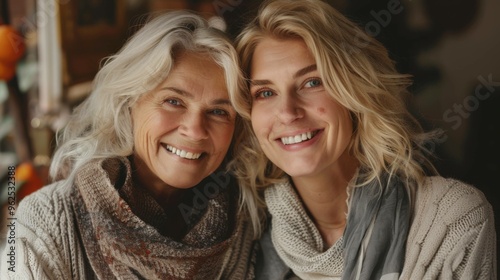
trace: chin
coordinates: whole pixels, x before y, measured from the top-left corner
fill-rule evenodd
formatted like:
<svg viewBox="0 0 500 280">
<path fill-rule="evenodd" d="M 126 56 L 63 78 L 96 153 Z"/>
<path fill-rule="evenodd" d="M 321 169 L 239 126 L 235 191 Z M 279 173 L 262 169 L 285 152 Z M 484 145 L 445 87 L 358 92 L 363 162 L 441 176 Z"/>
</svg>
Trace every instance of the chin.
<svg viewBox="0 0 500 280">
<path fill-rule="evenodd" d="M 188 180 L 165 180 L 164 182 L 168 185 L 174 188 L 181 189 L 187 189 L 195 187 L 198 184 L 203 180 L 201 179 L 195 179 L 191 178 Z"/>
<path fill-rule="evenodd" d="M 293 178 L 306 177 L 311 175 L 312 173 L 296 172 L 287 172 L 285 171 L 286 174 Z"/>
<path fill-rule="evenodd" d="M 314 176 L 318 174 L 319 170 L 316 165 L 310 164 L 306 165 L 302 164 L 299 166 L 288 166 L 288 167 L 284 169 L 287 174 L 292 177 L 305 177 Z"/>
<path fill-rule="evenodd" d="M 308 170 L 305 168 L 294 169 L 286 168 L 287 169 L 282 169 L 285 173 L 292 177 L 296 177 L 309 176 L 313 174 L 313 171 Z"/>
</svg>

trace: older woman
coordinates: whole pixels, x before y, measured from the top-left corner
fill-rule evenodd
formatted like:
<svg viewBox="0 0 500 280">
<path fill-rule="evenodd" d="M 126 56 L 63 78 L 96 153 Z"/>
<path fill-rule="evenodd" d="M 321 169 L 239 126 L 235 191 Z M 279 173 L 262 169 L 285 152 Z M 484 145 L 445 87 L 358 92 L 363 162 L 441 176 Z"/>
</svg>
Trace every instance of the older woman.
<svg viewBox="0 0 500 280">
<path fill-rule="evenodd" d="M 418 123 L 408 112 L 402 97 L 409 82 L 409 76 L 398 74 L 384 47 L 327 4 L 317 0 L 278 0 L 265 2 L 257 16 L 239 35 L 237 46 L 248 80 L 248 92 L 234 97 L 237 111 L 244 115 L 246 135 L 234 163 L 242 184 L 257 197 L 262 189 L 271 220 L 261 239 L 262 253 L 258 258 L 256 272 L 259 279 L 284 279 L 296 276 L 307 279 L 496 279 L 495 233 L 492 210 L 482 193 L 472 187 L 458 181 L 437 176 L 428 177 L 426 172 L 434 170 L 426 159 L 424 145 L 431 135 L 423 133 Z M 259 213 L 256 206 L 252 213 Z"/>
<path fill-rule="evenodd" d="M 244 87 L 236 52 L 222 32 L 209 26 L 207 22 L 197 15 L 180 11 L 158 16 L 149 22 L 129 40 L 120 52 L 108 59 L 96 77 L 93 91 L 87 100 L 77 109 L 59 138 L 60 144 L 54 156 L 50 174 L 59 180 L 23 200 L 17 212 L 15 248 L 16 258 L 13 269 L 2 260 L 3 274 L 17 279 L 252 279 L 252 231 L 239 213 L 239 192 L 230 175 L 224 171 L 227 153 L 230 147 L 238 118 L 232 106 L 228 93 L 235 94 Z"/>
</svg>

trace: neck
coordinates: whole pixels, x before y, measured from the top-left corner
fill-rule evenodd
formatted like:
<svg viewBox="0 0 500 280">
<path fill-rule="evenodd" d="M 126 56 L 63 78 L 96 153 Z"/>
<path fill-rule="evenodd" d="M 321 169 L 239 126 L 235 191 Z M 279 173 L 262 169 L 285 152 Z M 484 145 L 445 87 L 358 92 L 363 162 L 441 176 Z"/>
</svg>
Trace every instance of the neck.
<svg viewBox="0 0 500 280">
<path fill-rule="evenodd" d="M 292 180 L 297 191 L 307 211 L 320 233 L 324 241 L 328 247 L 332 246 L 342 235 L 345 228 L 347 208 L 347 187 L 354 175 L 358 166 L 357 161 L 353 158 L 344 154 L 334 167 L 318 174 L 314 174 L 314 176 L 300 177 L 293 177 Z"/>
<path fill-rule="evenodd" d="M 133 157 L 131 161 L 133 166 L 132 177 L 134 184 L 148 192 L 163 209 L 171 224 L 177 225 L 174 227 L 164 227 L 162 233 L 175 240 L 180 241 L 187 232 L 187 225 L 181 214 L 179 207 L 178 207 L 187 191 L 183 189 L 179 189 L 166 184 L 159 178 L 152 173 L 144 162 L 137 157 Z"/>
<path fill-rule="evenodd" d="M 132 176 L 134 184 L 136 184 L 145 190 L 150 193 L 150 194 L 165 211 L 168 216 L 170 210 L 177 206 L 185 193 L 185 189 L 179 189 L 168 185 L 150 171 L 146 164 L 142 162 L 139 158 L 135 157 L 131 160 L 133 168 Z"/>
</svg>

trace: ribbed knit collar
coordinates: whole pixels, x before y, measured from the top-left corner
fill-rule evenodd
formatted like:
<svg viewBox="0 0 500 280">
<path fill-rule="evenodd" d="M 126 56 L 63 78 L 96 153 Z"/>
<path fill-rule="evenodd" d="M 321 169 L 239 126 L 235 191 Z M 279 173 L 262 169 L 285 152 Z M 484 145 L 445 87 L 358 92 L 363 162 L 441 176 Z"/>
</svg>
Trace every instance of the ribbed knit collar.
<svg viewBox="0 0 500 280">
<path fill-rule="evenodd" d="M 241 234 L 241 223 L 231 222 L 228 213 L 236 213 L 236 209 L 228 209 L 233 203 L 229 203 L 230 197 L 227 192 L 223 192 L 208 201 L 207 209 L 198 222 L 180 243 L 158 233 L 157 229 L 140 218 L 133 212 L 130 206 L 120 195 L 118 189 L 134 193 L 131 177 L 130 162 L 125 158 L 113 158 L 94 161 L 82 167 L 75 180 L 75 186 L 72 197 L 78 225 L 87 256 L 96 274 L 102 279 L 109 279 L 113 278 L 128 279 L 144 278 L 149 279 L 215 279 L 220 276 L 226 260 L 225 256 L 236 236 Z M 143 209 L 137 213 L 153 213 L 156 217 L 164 218 L 158 206 L 149 198 L 144 198 L 153 204 L 149 210 Z M 240 225 L 235 228 L 229 225 Z"/>
<path fill-rule="evenodd" d="M 265 198 L 268 209 L 272 216 L 272 227 L 271 234 L 272 240 L 278 254 L 282 259 L 293 271 L 298 276 L 305 279 L 330 279 L 333 276 L 341 277 L 344 265 L 342 253 L 343 251 L 343 240 L 342 236 L 333 246 L 324 251 L 324 243 L 320 234 L 313 222 L 308 215 L 298 195 L 289 181 L 269 187 L 265 191 Z"/>
</svg>

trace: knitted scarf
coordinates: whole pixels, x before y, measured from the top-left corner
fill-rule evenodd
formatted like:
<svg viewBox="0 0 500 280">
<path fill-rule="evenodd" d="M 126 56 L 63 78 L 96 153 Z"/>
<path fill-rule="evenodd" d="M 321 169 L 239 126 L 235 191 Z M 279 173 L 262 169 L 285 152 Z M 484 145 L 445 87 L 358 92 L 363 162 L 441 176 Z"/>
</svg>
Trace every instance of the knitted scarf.
<svg viewBox="0 0 500 280">
<path fill-rule="evenodd" d="M 390 181 L 382 177 L 382 188 L 378 181 L 374 181 L 365 186 L 351 188 L 349 211 L 346 228 L 342 237 L 331 247 L 325 251 L 323 241 L 319 232 L 307 213 L 298 195 L 291 184 L 287 182 L 269 187 L 265 192 L 265 200 L 272 217 L 271 237 L 277 252 L 286 265 L 290 267 L 296 275 L 304 279 L 332 279 L 332 277 L 347 279 L 398 279 L 404 263 L 405 244 L 408 232 L 410 215 L 408 198 L 403 184 L 398 180 L 394 178 Z"/>
<path fill-rule="evenodd" d="M 160 233 L 162 227 L 177 225 L 169 221 L 163 210 L 152 197 L 132 184 L 130 162 L 125 158 L 114 158 L 95 161 L 84 166 L 76 177 L 72 198 L 79 231 L 88 259 L 97 277 L 101 279 L 216 279 L 224 278 L 245 279 L 253 277 L 252 254 L 253 249 L 250 228 L 241 220 L 236 217 L 236 204 L 230 193 L 229 188 L 219 188 L 219 193 L 210 198 L 198 198 L 205 201 L 205 208 L 191 212 L 199 214 L 194 219 L 185 217 L 190 231 L 178 242 Z"/>
</svg>

